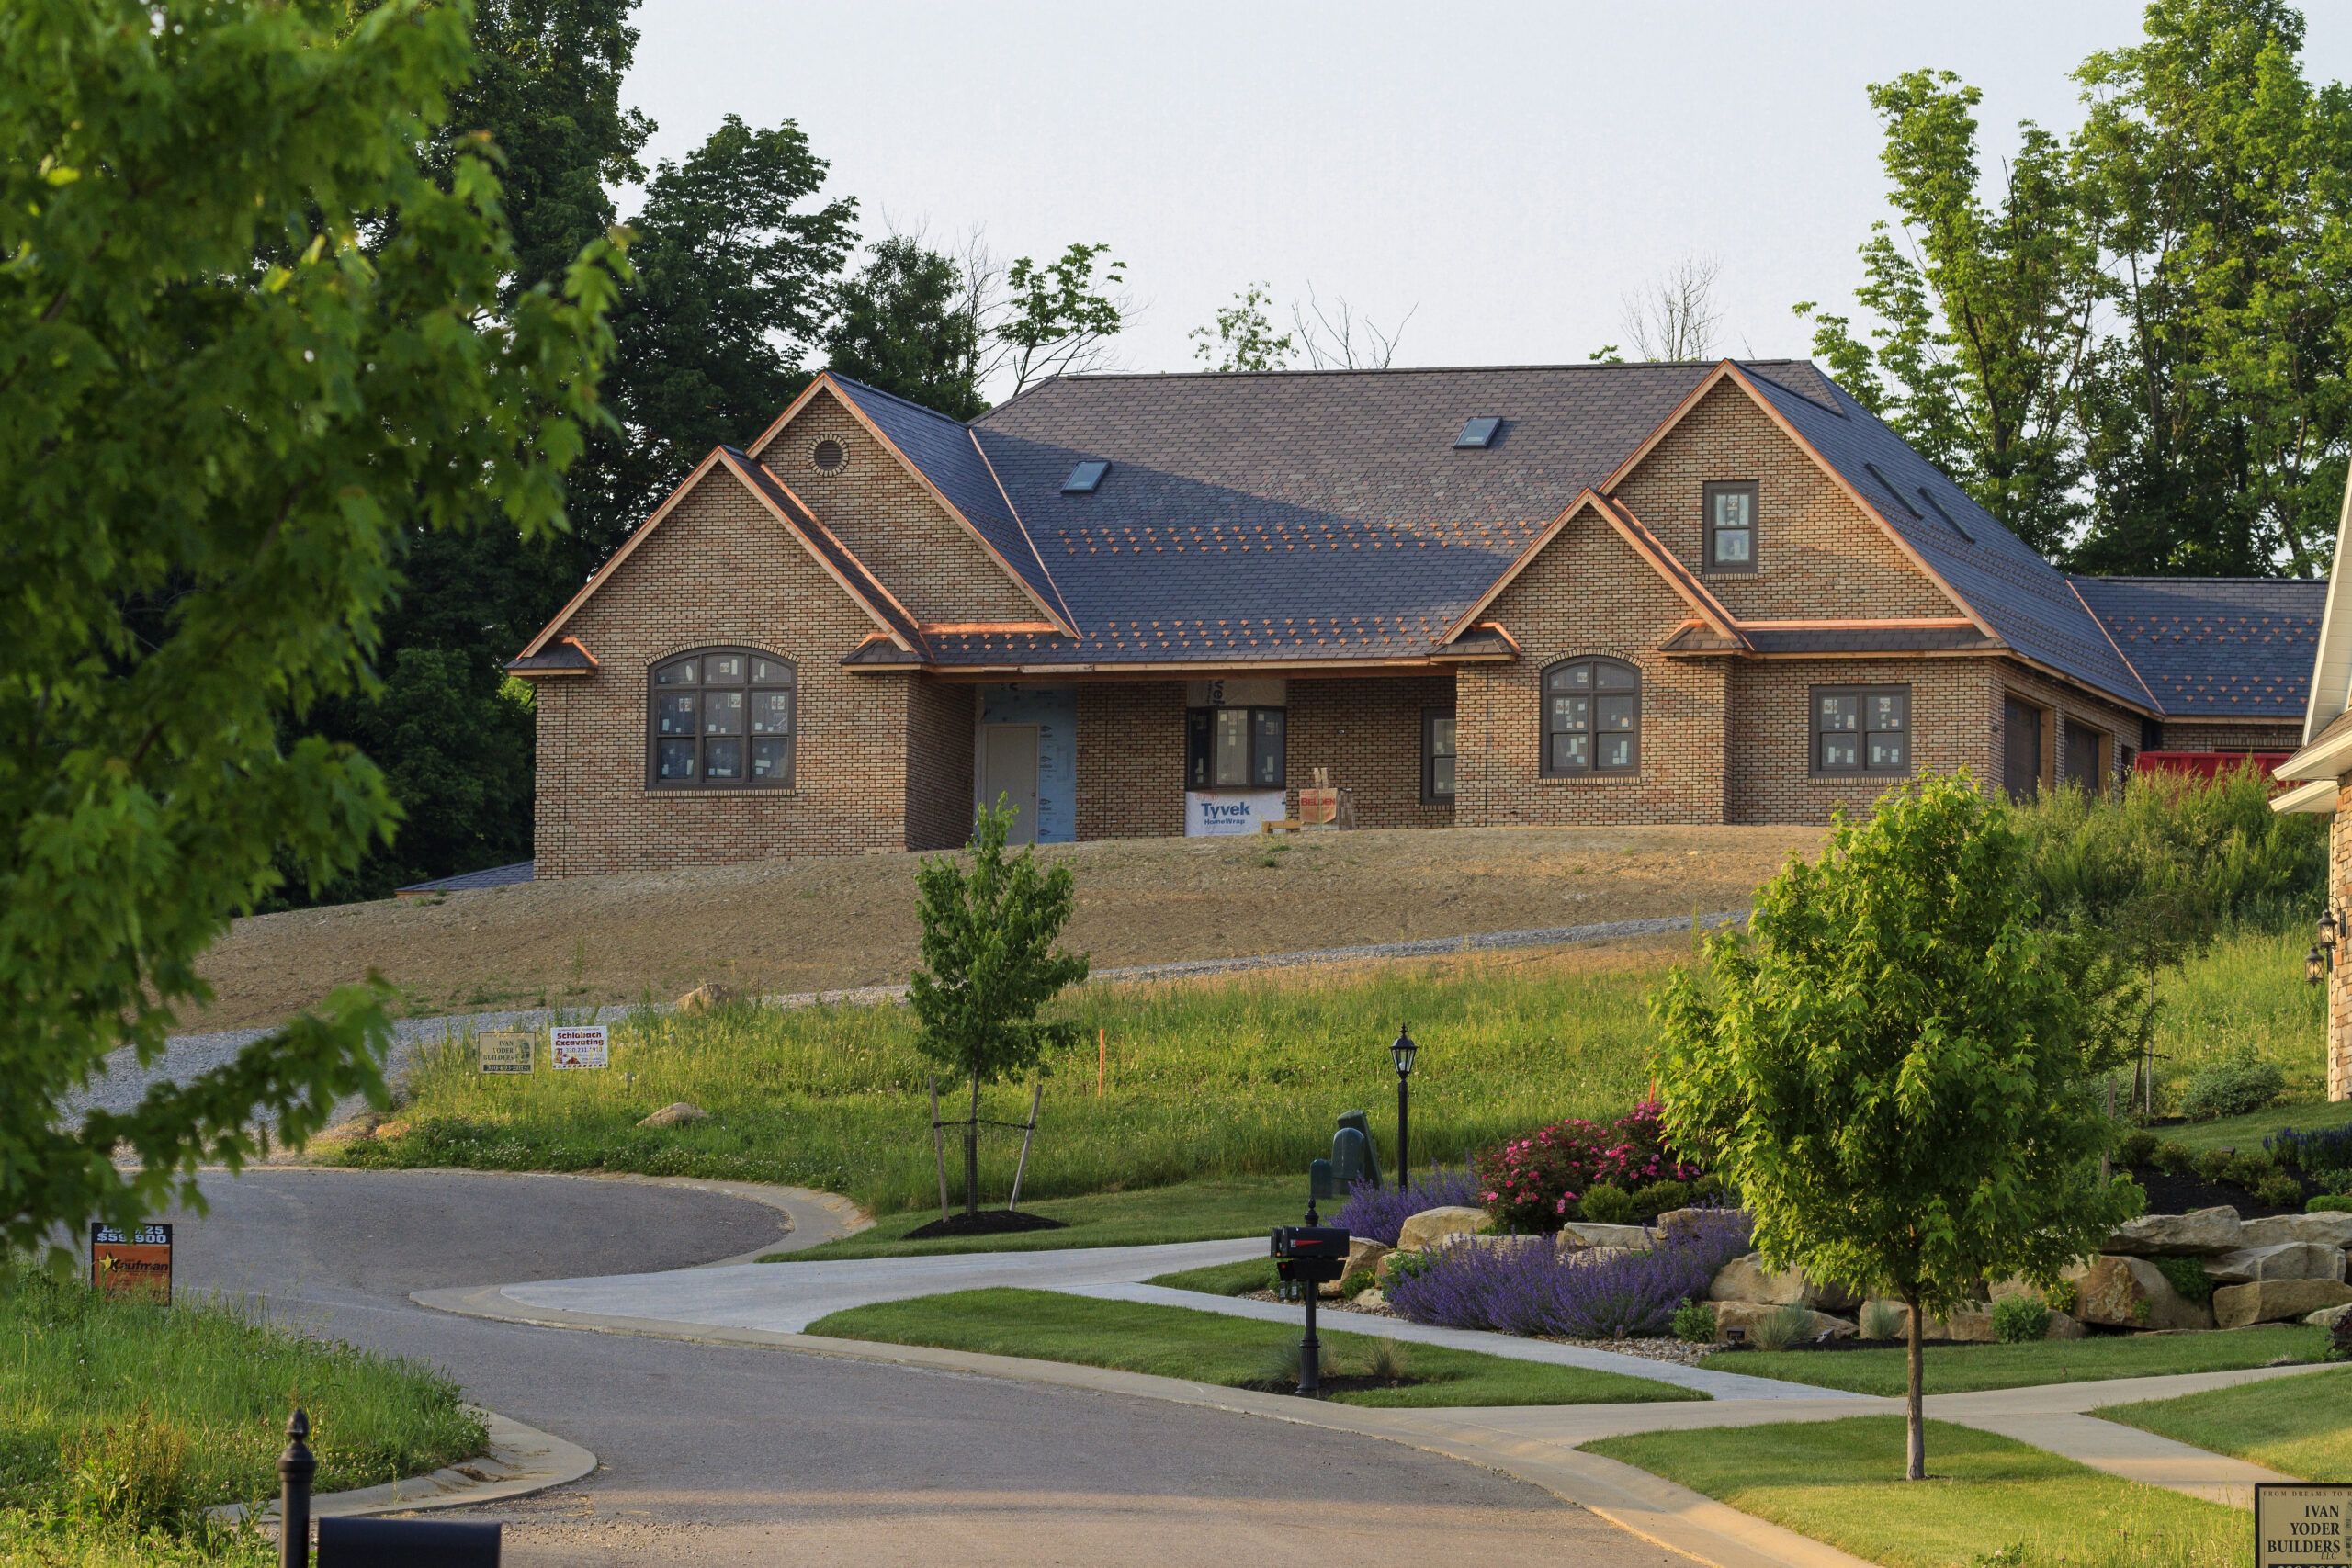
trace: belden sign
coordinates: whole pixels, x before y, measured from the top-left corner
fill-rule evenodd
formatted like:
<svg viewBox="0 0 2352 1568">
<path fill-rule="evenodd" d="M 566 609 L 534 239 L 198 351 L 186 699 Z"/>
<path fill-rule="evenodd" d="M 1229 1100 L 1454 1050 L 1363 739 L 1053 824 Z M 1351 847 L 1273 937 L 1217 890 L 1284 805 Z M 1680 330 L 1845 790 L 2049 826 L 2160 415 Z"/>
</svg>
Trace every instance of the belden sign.
<svg viewBox="0 0 2352 1568">
<path fill-rule="evenodd" d="M 2314 1565 L 2352 1564 L 2352 1485 L 2311 1483 L 2260 1483 L 2255 1489 L 2256 1568 L 2311 1568 Z"/>
<path fill-rule="evenodd" d="M 104 1296 L 151 1299 L 168 1305 L 172 1297 L 173 1262 L 173 1229 L 167 1223 L 123 1227 L 94 1221 L 90 1228 L 91 1287 Z"/>
</svg>

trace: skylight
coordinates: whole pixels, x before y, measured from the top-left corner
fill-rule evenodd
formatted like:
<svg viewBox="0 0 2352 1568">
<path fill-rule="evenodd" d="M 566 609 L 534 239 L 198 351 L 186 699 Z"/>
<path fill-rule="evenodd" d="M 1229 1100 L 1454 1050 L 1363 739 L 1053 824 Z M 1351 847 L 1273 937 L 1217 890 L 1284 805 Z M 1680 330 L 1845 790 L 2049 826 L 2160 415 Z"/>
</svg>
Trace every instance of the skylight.
<svg viewBox="0 0 2352 1568">
<path fill-rule="evenodd" d="M 1498 433 L 1502 421 L 1499 417 L 1477 416 L 1466 420 L 1453 445 L 1456 449 L 1485 448 L 1492 446 Z"/>
<path fill-rule="evenodd" d="M 1078 462 L 1071 469 L 1060 487 L 1063 494 L 1091 493 L 1099 489 L 1111 465 L 1105 460 L 1088 459 Z"/>
<path fill-rule="evenodd" d="M 1917 491 L 1923 502 L 1964 541 L 1972 544 L 1975 542 L 1974 536 L 1938 502 L 1924 486 Z"/>
</svg>

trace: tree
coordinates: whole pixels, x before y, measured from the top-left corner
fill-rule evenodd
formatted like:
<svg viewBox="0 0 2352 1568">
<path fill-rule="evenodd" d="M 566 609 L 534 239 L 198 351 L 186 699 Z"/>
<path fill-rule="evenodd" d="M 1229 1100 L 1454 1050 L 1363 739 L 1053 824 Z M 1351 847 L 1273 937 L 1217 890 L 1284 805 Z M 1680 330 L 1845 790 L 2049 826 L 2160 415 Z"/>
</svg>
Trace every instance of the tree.
<svg viewBox="0 0 2352 1568">
<path fill-rule="evenodd" d="M 1681 263 L 1645 290 L 1623 298 L 1621 322 L 1641 358 L 1655 361 L 1693 361 L 1712 358 L 1722 313 L 1714 295 L 1721 265 L 1713 258 L 1691 258 Z M 1613 354 L 1615 344 L 1601 351 Z"/>
<path fill-rule="evenodd" d="M 1035 380 L 1084 371 L 1099 365 L 1111 339 L 1124 327 L 1127 306 L 1123 292 L 1125 263 L 1110 258 L 1107 244 L 1074 243 L 1056 260 L 1041 265 L 1026 255 L 1014 260 L 1003 275 L 1001 290 L 991 285 L 983 266 L 975 267 L 975 311 L 988 345 L 980 377 L 985 383 L 1002 374 L 1010 377 L 1012 396 Z"/>
<path fill-rule="evenodd" d="M 1090 965 L 1086 956 L 1061 952 L 1054 947 L 1075 906 L 1069 868 L 1040 869 L 1032 845 L 1008 859 L 1005 851 L 1013 814 L 1001 798 L 978 814 L 969 870 L 953 854 L 925 857 L 917 874 L 921 966 L 910 976 L 910 1001 L 918 1021 L 917 1048 L 929 1059 L 970 1079 L 972 1116 L 966 1128 L 966 1214 L 978 1213 L 978 1143 L 979 1100 L 983 1083 L 1037 1066 L 1047 1051 L 1069 1046 L 1078 1037 L 1077 1026 L 1068 1021 L 1040 1022 L 1037 1010 L 1064 988 L 1085 980 Z"/>
<path fill-rule="evenodd" d="M 1337 296 L 1328 308 L 1309 282 L 1306 303 L 1293 302 L 1292 318 L 1298 343 L 1315 369 L 1386 369 L 1391 366 L 1401 333 L 1419 307 L 1408 309 L 1394 328 L 1384 330 L 1373 319 L 1359 314 L 1345 296 Z"/>
<path fill-rule="evenodd" d="M 979 324 L 972 314 L 967 276 L 956 258 L 927 247 L 918 236 L 891 235 L 875 244 L 868 263 L 837 290 L 836 317 L 825 338 L 831 369 L 960 421 L 975 418 L 988 408 L 978 389 Z"/>
<path fill-rule="evenodd" d="M 562 523 L 562 475 L 599 412 L 594 387 L 621 263 L 600 239 L 569 266 L 562 287 L 508 296 L 514 263 L 495 175 L 481 150 L 458 155 L 438 185 L 419 154 L 471 59 L 463 8 L 393 0 L 356 18 L 333 0 L 178 7 L 94 1 L 0 11 L 0 509 L 5 509 L 8 644 L 0 671 L 0 1054 L 12 1076 L 0 1117 L 0 1247 L 39 1246 L 59 1223 L 134 1218 L 193 1190 L 199 1162 L 237 1164 L 276 1139 L 298 1145 L 346 1093 L 381 1091 L 375 1057 L 389 1032 L 382 981 L 345 987 L 220 1066 L 73 1125 L 63 1104 L 119 1048 L 152 1062 L 175 1020 L 209 995 L 195 964 L 210 942 L 292 869 L 313 886 L 349 870 L 396 816 L 380 773 L 348 748 L 299 731 L 317 702 L 366 685 L 406 520 L 441 530 L 496 524 L 535 536 Z M 387 212 L 398 215 L 371 251 L 363 239 Z"/>
<path fill-rule="evenodd" d="M 2096 1101 L 2098 1082 L 2131 1049 L 2114 1021 L 2129 976 L 2100 943 L 2039 920 L 2028 842 L 1963 773 L 1890 790 L 1866 822 L 1838 819 L 1819 862 L 1793 861 L 1758 893 L 1750 933 L 1708 941 L 1709 987 L 1678 970 L 1654 1001 L 1664 1039 L 1665 1121 L 1678 1149 L 1710 1162 L 1744 1198 L 1765 1261 L 1899 1298 L 1909 1310 L 1907 1476 L 1923 1479 L 1922 1318 L 1980 1294 L 1984 1281 L 2015 1275 L 2045 1284 L 2139 1209 L 2140 1196 L 2128 1179 L 2098 1174 L 2119 1130 Z"/>
<path fill-rule="evenodd" d="M 1195 327 L 1188 336 L 1194 345 L 1194 357 L 1216 372 L 1264 372 L 1283 370 L 1296 352 L 1296 344 L 1290 333 L 1276 334 L 1266 309 L 1272 299 L 1265 284 L 1253 284 L 1235 296 L 1232 303 L 1215 311 L 1214 326 Z"/>
</svg>

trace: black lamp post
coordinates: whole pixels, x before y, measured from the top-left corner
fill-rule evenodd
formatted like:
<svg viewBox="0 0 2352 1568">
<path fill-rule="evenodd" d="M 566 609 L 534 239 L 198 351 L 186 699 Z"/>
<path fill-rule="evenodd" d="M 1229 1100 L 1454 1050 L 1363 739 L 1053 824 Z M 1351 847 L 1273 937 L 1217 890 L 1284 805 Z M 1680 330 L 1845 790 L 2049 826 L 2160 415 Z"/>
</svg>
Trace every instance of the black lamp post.
<svg viewBox="0 0 2352 1568">
<path fill-rule="evenodd" d="M 2316 929 L 2317 942 L 2309 951 L 2306 957 L 2306 979 L 2318 984 L 2333 967 L 2340 941 L 2344 935 L 2344 925 L 2334 908 L 2330 908 L 2323 913 Z"/>
<path fill-rule="evenodd" d="M 1400 1032 L 1391 1047 L 1392 1056 L 1398 1078 L 1397 1144 L 1396 1186 L 1400 1191 L 1406 1188 L 1408 1165 L 1408 1083 L 1418 1049 L 1408 1032 L 1400 1025 Z"/>
</svg>

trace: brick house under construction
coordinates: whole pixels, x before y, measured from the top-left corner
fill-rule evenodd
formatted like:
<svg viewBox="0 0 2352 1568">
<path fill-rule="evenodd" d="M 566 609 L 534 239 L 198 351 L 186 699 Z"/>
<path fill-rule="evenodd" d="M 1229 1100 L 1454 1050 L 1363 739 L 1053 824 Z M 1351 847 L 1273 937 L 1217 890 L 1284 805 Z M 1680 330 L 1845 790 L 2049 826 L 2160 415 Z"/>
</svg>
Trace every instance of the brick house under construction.
<svg viewBox="0 0 2352 1568">
<path fill-rule="evenodd" d="M 2290 751 L 2300 739 L 2322 583 L 2070 578 L 2046 563 L 1807 361 L 1069 378 L 1044 382 L 967 425 L 827 373 L 746 446 L 714 449 L 511 665 L 537 686 L 537 876 L 961 843 L 978 800 L 1012 799 L 1024 837 L 1045 841 L 1249 830 L 1295 809 L 1297 787 L 1326 769 L 1363 827 L 1818 822 L 1913 773 L 1961 768 L 2013 791 L 2113 777 L 2143 749 Z"/>
</svg>

